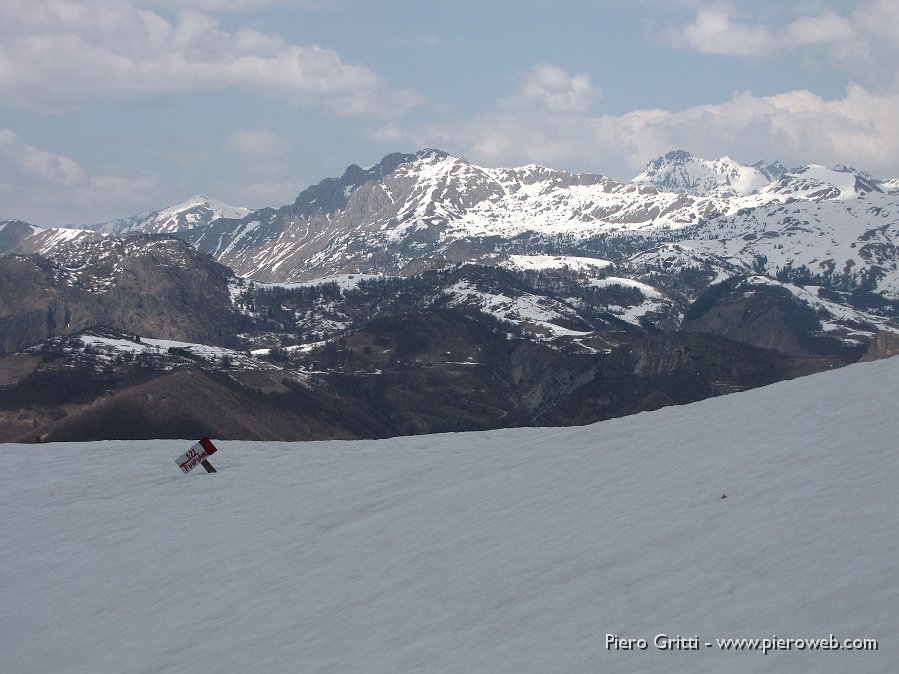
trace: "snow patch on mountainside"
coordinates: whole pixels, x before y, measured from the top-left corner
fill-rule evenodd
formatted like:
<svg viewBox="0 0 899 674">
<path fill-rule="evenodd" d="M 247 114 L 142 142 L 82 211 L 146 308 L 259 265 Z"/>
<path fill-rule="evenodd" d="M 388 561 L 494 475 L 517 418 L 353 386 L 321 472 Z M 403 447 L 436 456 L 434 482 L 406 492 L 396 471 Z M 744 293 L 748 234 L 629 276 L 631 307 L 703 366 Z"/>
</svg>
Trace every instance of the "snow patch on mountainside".
<svg viewBox="0 0 899 674">
<path fill-rule="evenodd" d="M 315 279 L 310 279 L 305 281 L 284 283 L 270 283 L 254 282 L 259 287 L 279 287 L 286 288 L 311 287 L 326 284 L 335 284 L 342 290 L 350 290 L 356 287 L 361 283 L 375 281 L 386 278 L 381 274 L 335 274 Z"/>
<path fill-rule="evenodd" d="M 511 268 L 525 270 L 558 269 L 568 268 L 574 271 L 595 271 L 609 267 L 612 263 L 607 260 L 580 256 L 532 255 L 523 254 L 519 255 L 512 255 L 501 265 Z"/>
<path fill-rule="evenodd" d="M 44 228 L 20 221 L 14 220 L 0 223 L 0 254 L 37 254 L 50 257 L 58 251 L 66 249 L 83 242 L 98 239 L 105 236 L 93 231 L 83 229 L 63 228 Z"/>
<path fill-rule="evenodd" d="M 772 276 L 789 266 L 795 268 L 805 266 L 814 274 L 824 274 L 832 271 L 854 273 L 876 267 L 879 278 L 877 282 L 878 291 L 888 297 L 899 298 L 899 212 L 895 197 L 878 193 L 870 193 L 849 203 L 841 199 L 773 204 L 733 215 L 709 219 L 694 230 L 691 238 L 680 244 L 701 251 L 749 270 L 763 258 L 767 273 Z"/>
<path fill-rule="evenodd" d="M 827 199 L 840 199 L 844 200 L 855 198 L 858 194 L 870 191 L 866 182 L 859 182 L 857 174 L 840 171 L 835 171 L 819 165 L 809 165 L 785 174 L 776 181 L 770 184 L 763 192 L 770 194 L 787 193 L 794 198 L 812 201 Z"/>
<path fill-rule="evenodd" d="M 156 212 L 156 220 L 161 221 L 176 216 L 181 213 L 198 209 L 208 209 L 214 218 L 228 218 L 239 219 L 252 212 L 248 208 L 232 206 L 221 201 L 200 195 L 196 195 L 181 203 L 174 205 Z M 188 218 L 193 220 L 197 218 Z"/>
<path fill-rule="evenodd" d="M 689 245 L 682 243 L 666 243 L 635 254 L 624 260 L 621 267 L 636 275 L 647 275 L 655 273 L 670 274 L 674 275 L 689 270 L 707 270 L 709 276 L 708 285 L 714 284 L 736 275 L 746 272 L 747 264 L 742 259 L 732 262 L 723 259 L 708 250 L 704 250 L 703 245 Z M 687 299 L 694 300 L 695 296 L 689 295 Z"/>
<path fill-rule="evenodd" d="M 608 311 L 619 319 L 637 326 L 642 325 L 642 321 L 647 315 L 665 311 L 670 307 L 671 301 L 662 293 L 650 285 L 630 278 L 612 276 L 601 279 L 590 279 L 589 284 L 594 287 L 601 288 L 623 287 L 639 290 L 643 297 L 643 301 L 636 304 L 626 306 L 618 305 L 611 305 L 607 307 Z"/>
<path fill-rule="evenodd" d="M 526 293 L 515 296 L 481 290 L 468 281 L 460 281 L 445 291 L 453 298 L 446 306 L 466 306 L 475 308 L 500 320 L 518 325 L 525 329 L 548 337 L 588 335 L 590 331 L 576 330 L 566 328 L 558 324 L 568 321 L 582 322 L 573 309 L 552 298 Z"/>
<path fill-rule="evenodd" d="M 106 337 L 83 333 L 75 338 L 85 346 L 100 355 L 106 355 L 109 360 L 127 353 L 134 355 L 140 354 L 159 355 L 168 354 L 170 349 L 183 352 L 194 357 L 214 362 L 230 359 L 233 365 L 246 369 L 277 369 L 272 365 L 248 356 L 247 352 L 215 346 L 172 340 L 153 339 L 144 337 L 136 340 Z"/>
<path fill-rule="evenodd" d="M 187 230 L 206 225 L 220 218 L 239 219 L 251 213 L 250 209 L 232 206 L 221 201 L 200 195 L 195 195 L 188 200 L 156 211 L 146 212 L 126 218 L 81 227 L 103 233 L 121 235 L 135 233 L 168 233 Z"/>
<path fill-rule="evenodd" d="M 635 288 L 641 291 L 641 293 L 648 297 L 653 298 L 661 297 L 661 293 L 651 286 L 645 283 L 633 279 L 618 277 L 608 277 L 601 279 L 591 279 L 589 284 L 595 287 L 600 287 L 604 288 L 612 286 L 618 286 Z"/>
</svg>

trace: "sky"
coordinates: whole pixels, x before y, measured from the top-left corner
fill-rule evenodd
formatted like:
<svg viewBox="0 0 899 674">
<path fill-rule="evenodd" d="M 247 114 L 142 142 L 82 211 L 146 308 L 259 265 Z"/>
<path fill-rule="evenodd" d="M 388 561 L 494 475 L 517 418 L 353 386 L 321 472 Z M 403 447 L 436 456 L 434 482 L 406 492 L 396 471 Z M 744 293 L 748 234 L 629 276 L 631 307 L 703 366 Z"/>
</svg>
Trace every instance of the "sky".
<svg viewBox="0 0 899 674">
<path fill-rule="evenodd" d="M 708 159 L 728 156 L 745 163 L 779 160 L 788 165 L 848 163 L 882 178 L 899 177 L 899 4 L 892 0 L 823 0 L 728 2 L 701 0 L 457 0 L 441 3 L 412 0 L 5 0 L 0 5 L 0 219 L 20 219 L 42 226 L 96 223 L 162 208 L 200 193 L 236 206 L 256 208 L 289 204 L 304 187 L 340 173 L 350 164 L 372 165 L 387 154 L 434 147 L 486 167 L 531 164 L 628 180 L 655 157 L 677 148 Z"/>
</svg>

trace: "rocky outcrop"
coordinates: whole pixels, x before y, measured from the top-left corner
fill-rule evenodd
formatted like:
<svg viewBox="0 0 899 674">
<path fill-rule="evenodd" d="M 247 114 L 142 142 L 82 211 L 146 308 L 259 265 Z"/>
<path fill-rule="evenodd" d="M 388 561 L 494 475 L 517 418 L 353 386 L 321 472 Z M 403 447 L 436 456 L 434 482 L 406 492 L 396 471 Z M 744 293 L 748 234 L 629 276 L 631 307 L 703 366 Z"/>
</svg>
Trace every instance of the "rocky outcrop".
<svg viewBox="0 0 899 674">
<path fill-rule="evenodd" d="M 899 355 L 899 333 L 881 330 L 877 332 L 868 347 L 865 354 L 861 360 L 868 361 L 891 357 Z"/>
<path fill-rule="evenodd" d="M 680 327 L 681 332 L 713 335 L 741 343 L 790 355 L 806 355 L 838 352 L 842 350 L 862 352 L 858 344 L 843 344 L 837 339 L 824 333 L 816 313 L 808 304 L 798 301 L 790 291 L 778 285 L 753 283 L 747 279 L 735 278 L 712 287 L 695 301 L 687 311 Z"/>
<path fill-rule="evenodd" d="M 73 258 L 67 266 L 36 256 L 0 256 L 0 354 L 14 352 L 54 336 L 78 333 L 92 326 L 100 325 L 148 337 L 227 345 L 234 342 L 234 334 L 247 324 L 247 317 L 237 312 L 231 304 L 229 285 L 234 275 L 226 268 L 175 238 L 144 236 L 125 240 L 106 240 L 72 251 Z"/>
</svg>

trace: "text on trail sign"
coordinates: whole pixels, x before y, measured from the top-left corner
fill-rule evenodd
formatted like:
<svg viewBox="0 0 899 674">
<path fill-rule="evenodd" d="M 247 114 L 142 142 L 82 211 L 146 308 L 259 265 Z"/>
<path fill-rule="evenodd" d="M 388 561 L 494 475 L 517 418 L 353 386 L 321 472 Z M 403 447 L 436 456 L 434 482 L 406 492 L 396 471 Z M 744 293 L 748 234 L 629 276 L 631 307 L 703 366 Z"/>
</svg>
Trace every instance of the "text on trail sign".
<svg viewBox="0 0 899 674">
<path fill-rule="evenodd" d="M 187 451 L 175 460 L 185 475 L 198 465 L 203 464 L 207 472 L 217 472 L 206 459 L 218 450 L 207 437 L 204 437 Z"/>
</svg>

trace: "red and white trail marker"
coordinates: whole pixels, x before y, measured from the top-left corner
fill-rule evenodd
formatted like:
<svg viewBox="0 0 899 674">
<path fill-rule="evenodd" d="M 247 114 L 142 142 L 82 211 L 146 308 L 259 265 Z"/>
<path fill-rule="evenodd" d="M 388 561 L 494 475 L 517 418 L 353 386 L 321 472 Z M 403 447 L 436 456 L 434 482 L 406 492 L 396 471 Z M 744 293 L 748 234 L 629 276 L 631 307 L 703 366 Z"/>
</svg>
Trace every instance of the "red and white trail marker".
<svg viewBox="0 0 899 674">
<path fill-rule="evenodd" d="M 208 437 L 204 437 L 194 445 L 184 454 L 175 459 L 176 462 L 184 473 L 187 474 L 195 467 L 202 464 L 208 473 L 213 473 L 217 472 L 216 470 L 206 458 L 217 451 L 217 449 Z"/>
</svg>

